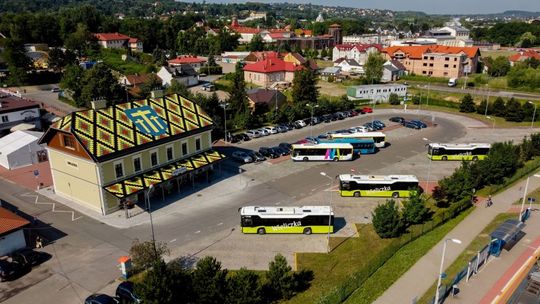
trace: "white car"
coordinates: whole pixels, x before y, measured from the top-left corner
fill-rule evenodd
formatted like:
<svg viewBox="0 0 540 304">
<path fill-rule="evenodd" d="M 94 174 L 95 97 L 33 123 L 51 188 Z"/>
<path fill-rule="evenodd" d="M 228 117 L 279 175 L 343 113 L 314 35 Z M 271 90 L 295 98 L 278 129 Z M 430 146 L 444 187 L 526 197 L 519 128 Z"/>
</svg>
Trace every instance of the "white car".
<svg viewBox="0 0 540 304">
<path fill-rule="evenodd" d="M 294 122 L 302 127 L 305 127 L 307 125 L 305 121 L 303 120 L 298 120 L 296 121 Z"/>
<path fill-rule="evenodd" d="M 257 130 L 251 130 L 244 132 L 251 138 L 257 138 L 262 136 L 262 134 Z"/>
<path fill-rule="evenodd" d="M 358 127 L 353 127 L 349 129 L 351 133 L 362 133 L 370 131 L 364 126 L 356 126 Z"/>
<path fill-rule="evenodd" d="M 262 129 L 267 131 L 271 134 L 276 134 L 278 133 L 278 129 L 275 127 L 273 126 L 269 126 Z"/>
<path fill-rule="evenodd" d="M 271 134 L 268 130 L 262 128 L 260 129 L 255 130 L 258 131 L 261 135 L 262 136 L 267 136 Z"/>
</svg>

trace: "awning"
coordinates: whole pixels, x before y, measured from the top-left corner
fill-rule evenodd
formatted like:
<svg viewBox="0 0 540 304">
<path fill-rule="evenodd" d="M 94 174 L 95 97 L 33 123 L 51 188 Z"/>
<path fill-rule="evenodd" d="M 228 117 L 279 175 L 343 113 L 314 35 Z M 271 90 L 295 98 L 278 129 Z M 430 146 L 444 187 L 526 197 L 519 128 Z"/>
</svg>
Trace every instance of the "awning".
<svg viewBox="0 0 540 304">
<path fill-rule="evenodd" d="M 159 168 L 153 170 L 115 183 L 102 188 L 118 198 L 122 198 L 134 194 L 147 188 L 151 185 L 162 183 L 175 177 L 183 175 L 193 170 L 200 169 L 217 162 L 225 158 L 225 156 L 217 151 L 210 150 L 179 161 L 174 163 L 165 165 Z"/>
<path fill-rule="evenodd" d="M 509 219 L 498 226 L 495 231 L 490 234 L 492 239 L 498 239 L 507 242 L 516 237 L 525 225 L 525 224 L 518 220 L 513 219 Z"/>
<path fill-rule="evenodd" d="M 36 124 L 22 123 L 15 126 L 10 129 L 10 132 L 20 131 L 31 130 L 37 127 L 34 125 Z"/>
</svg>

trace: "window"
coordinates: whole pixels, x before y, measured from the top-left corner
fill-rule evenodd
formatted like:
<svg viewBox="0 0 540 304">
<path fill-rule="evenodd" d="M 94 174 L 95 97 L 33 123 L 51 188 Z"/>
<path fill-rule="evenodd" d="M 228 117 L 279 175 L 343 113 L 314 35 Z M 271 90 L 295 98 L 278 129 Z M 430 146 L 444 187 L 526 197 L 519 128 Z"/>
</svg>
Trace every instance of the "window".
<svg viewBox="0 0 540 304">
<path fill-rule="evenodd" d="M 151 162 L 151 166 L 153 167 L 158 165 L 158 155 L 157 151 L 154 151 L 150 153 Z"/>
<path fill-rule="evenodd" d="M 453 64 L 453 68 L 456 68 L 458 66 L 454 65 Z"/>
<path fill-rule="evenodd" d="M 201 150 L 201 140 L 200 138 L 196 138 L 195 142 L 195 146 L 196 150 L 197 151 Z"/>
<path fill-rule="evenodd" d="M 5 116 L 1 116 L 1 121 L 2 123 L 6 123 L 9 122 L 9 119 L 7 115 L 3 115 Z"/>
<path fill-rule="evenodd" d="M 75 141 L 73 137 L 69 136 L 65 135 L 67 136 L 63 136 L 63 143 L 64 147 L 72 149 L 75 149 Z"/>
<path fill-rule="evenodd" d="M 187 142 L 182 142 L 181 146 L 182 150 L 182 156 L 184 156 L 188 154 L 188 147 Z"/>
<path fill-rule="evenodd" d="M 427 63 L 423 63 L 423 66 L 427 66 Z"/>
<path fill-rule="evenodd" d="M 429 66 L 432 67 L 433 67 L 433 63 L 430 63 Z"/>
<path fill-rule="evenodd" d="M 173 148 L 172 146 L 168 146 L 166 149 L 167 161 L 169 161 L 173 160 Z"/>
<path fill-rule="evenodd" d="M 422 71 L 422 74 L 426 74 L 426 71 Z"/>
<path fill-rule="evenodd" d="M 430 57 L 430 60 L 434 60 L 434 57 Z"/>
<path fill-rule="evenodd" d="M 117 179 L 123 177 L 124 175 L 123 169 L 123 165 L 122 162 L 115 162 L 114 165 L 115 175 Z"/>
<path fill-rule="evenodd" d="M 445 57 L 445 61 L 449 61 L 451 59 L 449 57 Z"/>
<path fill-rule="evenodd" d="M 454 58 L 454 61 L 457 61 L 457 58 Z"/>
<path fill-rule="evenodd" d="M 447 64 L 445 64 L 444 67 L 447 68 L 450 66 Z"/>
<path fill-rule="evenodd" d="M 141 167 L 141 160 L 140 156 L 138 156 L 133 158 L 133 162 L 134 172 L 140 172 L 142 168 Z"/>
<path fill-rule="evenodd" d="M 429 58 L 426 56 L 424 56 L 423 59 L 426 60 Z"/>
</svg>

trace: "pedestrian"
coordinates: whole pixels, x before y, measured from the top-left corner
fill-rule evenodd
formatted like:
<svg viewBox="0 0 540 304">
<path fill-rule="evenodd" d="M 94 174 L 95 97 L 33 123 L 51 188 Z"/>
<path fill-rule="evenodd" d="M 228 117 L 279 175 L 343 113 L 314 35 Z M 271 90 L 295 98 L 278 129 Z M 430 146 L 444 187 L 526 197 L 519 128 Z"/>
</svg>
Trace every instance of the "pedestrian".
<svg viewBox="0 0 540 304">
<path fill-rule="evenodd" d="M 486 205 L 488 207 L 492 206 L 492 204 L 493 204 L 491 195 L 490 194 L 487 200 Z"/>
<path fill-rule="evenodd" d="M 36 248 L 43 248 L 43 245 L 41 237 L 38 235 L 36 238 Z"/>
</svg>

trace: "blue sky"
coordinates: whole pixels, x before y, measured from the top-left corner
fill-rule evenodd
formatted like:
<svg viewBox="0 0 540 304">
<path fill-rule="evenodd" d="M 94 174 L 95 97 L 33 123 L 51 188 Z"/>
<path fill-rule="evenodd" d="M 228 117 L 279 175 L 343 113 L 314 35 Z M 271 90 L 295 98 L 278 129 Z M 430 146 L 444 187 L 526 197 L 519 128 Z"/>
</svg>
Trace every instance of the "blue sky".
<svg viewBox="0 0 540 304">
<path fill-rule="evenodd" d="M 278 1 L 258 0 L 253 1 L 265 3 L 274 2 L 307 3 L 336 6 L 355 7 L 370 8 L 389 9 L 399 11 L 407 10 L 422 11 L 427 13 L 450 14 L 492 13 L 497 13 L 509 10 L 519 10 L 540 12 L 540 0 L 445 0 L 334 0 L 330 1 L 326 0 L 313 0 L 309 1 L 299 0 Z M 207 2 L 226 3 L 230 3 L 234 2 L 239 3 L 246 1 L 228 0 L 207 0 Z"/>
</svg>

